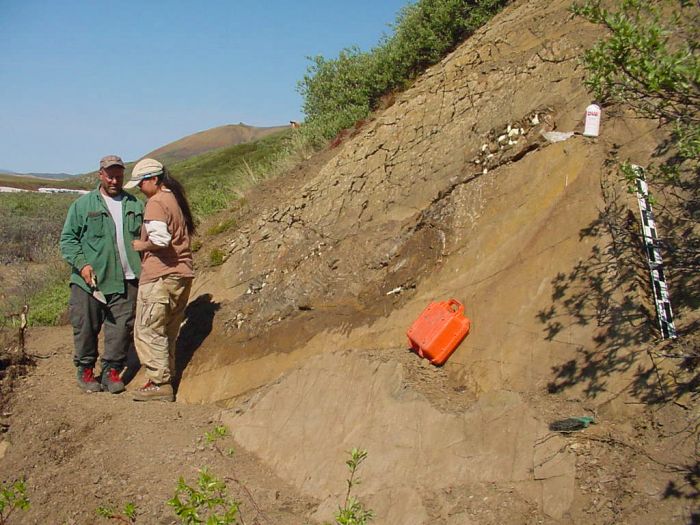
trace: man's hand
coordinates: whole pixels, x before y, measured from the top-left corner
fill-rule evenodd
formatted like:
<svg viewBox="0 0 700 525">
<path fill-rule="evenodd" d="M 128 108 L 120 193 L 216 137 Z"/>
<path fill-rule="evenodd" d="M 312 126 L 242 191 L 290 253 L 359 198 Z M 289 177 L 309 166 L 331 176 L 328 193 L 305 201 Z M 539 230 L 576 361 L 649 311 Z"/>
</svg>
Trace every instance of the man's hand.
<svg viewBox="0 0 700 525">
<path fill-rule="evenodd" d="M 90 264 L 86 264 L 80 271 L 81 276 L 87 284 L 91 287 L 95 287 L 95 274 L 93 268 Z"/>
</svg>

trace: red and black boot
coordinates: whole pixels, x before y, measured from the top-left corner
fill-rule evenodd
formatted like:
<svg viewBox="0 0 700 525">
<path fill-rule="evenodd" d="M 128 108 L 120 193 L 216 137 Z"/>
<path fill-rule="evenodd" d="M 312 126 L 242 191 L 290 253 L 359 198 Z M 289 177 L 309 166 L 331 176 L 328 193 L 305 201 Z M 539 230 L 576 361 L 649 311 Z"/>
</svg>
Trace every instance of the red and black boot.
<svg viewBox="0 0 700 525">
<path fill-rule="evenodd" d="M 94 369 L 91 367 L 78 367 L 77 372 L 77 378 L 78 386 L 84 391 L 88 393 L 97 392 L 102 391 L 102 386 L 97 380 L 94 375 Z"/>
<path fill-rule="evenodd" d="M 102 388 L 112 394 L 117 394 L 125 391 L 125 386 L 122 380 L 118 371 L 114 368 L 108 367 L 103 370 L 101 384 L 102 382 Z"/>
</svg>

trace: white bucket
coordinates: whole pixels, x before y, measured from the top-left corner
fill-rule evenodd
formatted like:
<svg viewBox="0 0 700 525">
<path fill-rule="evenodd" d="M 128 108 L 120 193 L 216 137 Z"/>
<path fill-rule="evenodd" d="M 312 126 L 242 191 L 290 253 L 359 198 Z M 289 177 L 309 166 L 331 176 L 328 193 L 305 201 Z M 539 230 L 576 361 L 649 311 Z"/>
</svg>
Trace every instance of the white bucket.
<svg viewBox="0 0 700 525">
<path fill-rule="evenodd" d="M 586 108 L 585 117 L 585 125 L 583 135 L 590 137 L 597 137 L 599 134 L 600 123 L 601 117 L 601 110 L 599 106 L 595 104 L 591 104 Z"/>
</svg>

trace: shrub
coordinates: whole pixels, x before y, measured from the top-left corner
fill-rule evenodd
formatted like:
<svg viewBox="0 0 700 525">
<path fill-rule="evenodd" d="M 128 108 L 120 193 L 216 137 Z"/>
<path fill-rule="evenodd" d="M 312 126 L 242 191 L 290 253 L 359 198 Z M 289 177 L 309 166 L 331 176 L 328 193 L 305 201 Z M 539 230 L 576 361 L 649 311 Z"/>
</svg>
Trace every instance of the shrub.
<svg viewBox="0 0 700 525">
<path fill-rule="evenodd" d="M 0 237 L 3 241 L 0 245 L 0 264 L 14 265 L 14 276 L 12 280 L 7 280 L 0 291 L 0 324 L 3 316 L 16 312 L 25 304 L 30 304 L 29 324 L 56 324 L 60 319 L 67 304 L 67 266 L 61 260 L 58 246 L 61 229 L 69 207 L 76 197 L 71 195 L 28 193 L 0 194 Z"/>
<path fill-rule="evenodd" d="M 227 207 L 232 199 L 231 196 L 232 193 L 230 184 L 218 181 L 209 186 L 197 188 L 190 192 L 189 199 L 195 219 L 199 222 L 205 217 L 207 217 Z"/>
<path fill-rule="evenodd" d="M 373 511 L 365 508 L 363 504 L 351 495 L 353 487 L 361 483 L 360 479 L 356 477 L 357 470 L 361 464 L 367 457 L 367 451 L 355 448 L 349 452 L 350 458 L 345 462 L 350 472 L 349 478 L 346 480 L 347 488 L 345 499 L 343 505 L 339 509 L 335 516 L 335 521 L 336 525 L 365 525 L 371 521 L 373 517 Z"/>
<path fill-rule="evenodd" d="M 310 142 L 315 143 L 332 138 L 337 133 L 369 115 L 378 105 L 382 96 L 394 90 L 403 89 L 407 83 L 429 66 L 435 63 L 506 5 L 509 0 L 420 0 L 416 3 L 406 6 L 399 13 L 393 27 L 395 34 L 381 38 L 379 45 L 369 52 L 362 52 L 356 47 L 350 47 L 341 51 L 336 59 L 327 59 L 321 56 L 312 57 L 306 74 L 298 84 L 298 90 L 304 99 L 303 109 L 307 119 L 303 129 Z"/>
<path fill-rule="evenodd" d="M 597 99 L 604 103 L 618 102 L 630 106 L 639 116 L 661 120 L 662 124 L 671 124 L 668 153 L 673 160 L 647 170 L 651 176 L 671 181 L 683 171 L 696 173 L 700 156 L 700 56 L 697 52 L 699 44 L 700 11 L 696 3 L 665 0 L 621 0 L 614 11 L 604 8 L 600 0 L 589 0 L 581 4 L 574 4 L 573 12 L 607 28 L 609 32 L 607 37 L 601 40 L 585 53 L 583 61 L 587 71 L 586 84 Z M 631 171 L 622 169 L 630 178 Z"/>
<path fill-rule="evenodd" d="M 131 502 L 127 502 L 124 507 L 121 513 L 117 512 L 114 508 L 107 506 L 101 506 L 96 509 L 96 515 L 121 523 L 131 524 L 136 523 L 136 506 Z"/>
<path fill-rule="evenodd" d="M 45 262 L 58 257 L 58 242 L 65 217 L 70 204 L 75 200 L 75 196 L 31 193 L 6 193 L 0 194 L 0 237 L 3 241 L 0 245 L 0 263 L 25 262 Z"/>
</svg>

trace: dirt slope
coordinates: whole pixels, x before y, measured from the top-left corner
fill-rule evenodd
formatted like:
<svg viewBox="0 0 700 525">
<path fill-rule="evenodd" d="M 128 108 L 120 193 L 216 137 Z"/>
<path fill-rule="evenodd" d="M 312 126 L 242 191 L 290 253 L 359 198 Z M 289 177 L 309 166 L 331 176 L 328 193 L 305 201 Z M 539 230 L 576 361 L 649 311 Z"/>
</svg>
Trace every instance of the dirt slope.
<svg viewBox="0 0 700 525">
<path fill-rule="evenodd" d="M 434 491 L 494 483 L 541 517 L 579 521 L 594 498 L 574 482 L 579 470 L 571 448 L 560 444 L 546 430 L 546 422 L 569 415 L 608 414 L 595 430 L 605 436 L 615 435 L 617 422 L 631 425 L 621 441 L 637 436 L 643 401 L 653 400 L 656 386 L 648 379 L 657 365 L 644 350 L 656 336 L 641 252 L 621 250 L 621 230 L 637 203 L 617 181 L 608 164 L 614 154 L 646 164 L 657 143 L 651 123 L 627 118 L 623 113 L 607 114 L 600 139 L 578 136 L 554 145 L 542 139 L 542 130 L 581 131 L 583 110 L 590 101 L 582 82 L 581 51 L 598 37 L 597 28 L 569 16 L 569 2 L 518 2 L 425 75 L 326 161 L 310 165 L 296 177 L 273 183 L 251 197 L 249 211 L 241 213 L 237 235 L 220 241 L 229 254 L 222 268 L 199 277 L 195 290 L 210 314 L 206 337 L 190 359 L 178 396 L 185 402 L 217 402 L 246 411 L 230 419 L 236 438 L 306 494 L 331 502 L 338 500 L 329 485 L 342 469 L 343 451 L 359 444 L 378 456 L 362 492 L 374 502 L 383 523 L 450 523 L 450 499 L 437 505 Z M 371 354 L 370 363 L 405 349 L 405 330 L 430 300 L 451 298 L 464 301 L 474 331 L 444 367 L 444 388 L 435 388 L 431 381 L 385 383 L 378 369 L 337 390 L 334 383 L 359 364 L 313 356 L 341 351 Z M 496 410 L 512 407 L 522 418 L 505 417 L 511 426 L 483 425 L 479 438 L 497 448 L 511 442 L 506 436 L 517 433 L 524 440 L 510 444 L 527 466 L 522 471 L 503 465 L 481 478 L 479 465 L 495 455 L 488 447 L 470 456 L 470 425 L 462 423 L 461 447 L 430 446 L 434 435 L 453 435 L 441 416 L 449 390 L 463 394 L 457 401 L 466 418 L 494 396 L 515 396 Z M 660 507 L 648 495 L 657 494 L 669 516 L 679 500 L 660 497 L 670 478 L 651 471 L 643 459 L 641 485 L 624 487 L 645 499 L 611 500 L 612 514 L 628 518 Z M 410 415 L 416 409 L 395 396 L 363 395 L 382 389 L 423 395 L 438 413 L 423 417 L 436 427 L 413 428 Z M 395 433 L 412 438 L 387 442 L 387 432 L 376 432 L 378 406 L 386 405 Z M 553 471 L 539 472 L 540 440 L 557 443 Z M 423 472 L 443 472 L 454 461 L 467 461 L 462 469 L 437 482 Z M 404 469 L 400 450 L 432 450 Z M 686 439 L 674 460 L 692 465 L 692 448 Z M 402 362 L 396 374 L 407 376 L 419 361 Z M 312 459 L 316 459 L 311 482 L 299 474 Z M 510 146 L 502 137 L 511 128 L 522 130 Z M 680 319 L 690 324 L 698 314 L 680 308 Z M 650 443 L 662 453 L 677 442 Z M 688 414 L 678 407 L 681 423 Z"/>
<path fill-rule="evenodd" d="M 247 480 L 271 523 L 316 523 L 328 520 L 344 496 L 345 452 L 355 446 L 369 450 L 356 494 L 376 512 L 375 523 L 445 525 L 515 523 L 693 523 L 698 514 L 697 437 L 697 389 L 676 366 L 674 344 L 659 347 L 642 255 L 637 239 L 636 200 L 619 184 L 611 160 L 618 156 L 646 164 L 660 142 L 654 125 L 606 107 L 601 136 L 548 143 L 542 131 L 582 131 L 583 108 L 590 102 L 578 57 L 600 35 L 597 28 L 569 15 L 569 1 L 532 0 L 515 3 L 418 80 L 390 106 L 340 144 L 246 195 L 248 205 L 236 213 L 237 228 L 202 249 L 223 248 L 228 257 L 220 268 L 199 269 L 179 346 L 178 368 L 184 370 L 175 406 L 141 412 L 116 398 L 90 407 L 133 429 L 114 434 L 133 444 L 134 469 L 108 468 L 111 477 L 130 479 L 116 495 L 127 498 L 131 485 L 154 477 L 158 482 L 143 491 L 148 503 L 160 502 L 175 466 L 201 464 L 184 446 L 217 418 L 211 403 L 217 404 L 248 467 L 234 474 Z M 31 380 L 16 402 L 30 410 L 11 417 L 11 445 L 1 465 L 53 484 L 64 483 L 92 454 L 83 451 L 65 464 L 59 456 L 33 463 L 50 445 L 31 440 L 26 454 L 16 445 L 35 426 L 50 444 L 63 417 L 57 408 L 30 415 L 47 401 L 42 382 L 62 391 L 71 380 L 66 349 L 58 383 L 43 374 Z M 473 330 L 444 367 L 434 368 L 406 350 L 405 330 L 430 301 L 454 297 L 464 302 Z M 678 274 L 687 289 L 672 288 L 682 344 L 697 347 L 697 277 Z M 550 421 L 583 414 L 596 417 L 595 426 L 566 436 L 548 431 Z M 76 396 L 64 398 L 69 429 L 79 429 L 85 401 Z M 60 506 L 75 497 L 35 488 L 46 507 Z M 168 438 L 139 441 L 149 424 L 163 427 Z M 86 440 L 73 430 L 70 448 L 85 447 Z M 112 444 L 97 418 L 88 426 Z M 660 217 L 673 206 L 660 195 Z M 163 510 L 153 516 L 168 524 Z M 271 495 L 277 482 L 282 496 Z"/>
<path fill-rule="evenodd" d="M 37 366 L 34 372 L 17 386 L 10 403 L 0 415 L 0 479 L 2 483 L 24 477 L 30 502 L 29 511 L 15 511 L 8 524 L 31 523 L 45 525 L 115 523 L 97 516 L 96 509 L 103 505 L 121 510 L 128 501 L 137 507 L 137 524 L 170 524 L 179 522 L 166 501 L 173 497 L 179 476 L 183 476 L 191 484 L 195 483 L 199 469 L 205 468 L 227 483 L 231 495 L 242 504 L 241 513 L 246 523 L 271 523 L 287 525 L 300 525 L 318 503 L 302 496 L 227 436 L 216 443 L 221 452 L 234 448 L 233 456 L 219 453 L 207 440 L 205 434 L 221 424 L 220 409 L 210 405 L 194 406 L 179 404 L 143 404 L 132 401 L 130 395 L 86 394 L 75 388 L 75 370 L 71 362 L 72 340 L 70 327 L 29 330 L 27 351 L 37 357 Z M 127 386 L 129 392 L 143 383 L 140 377 Z"/>
</svg>

